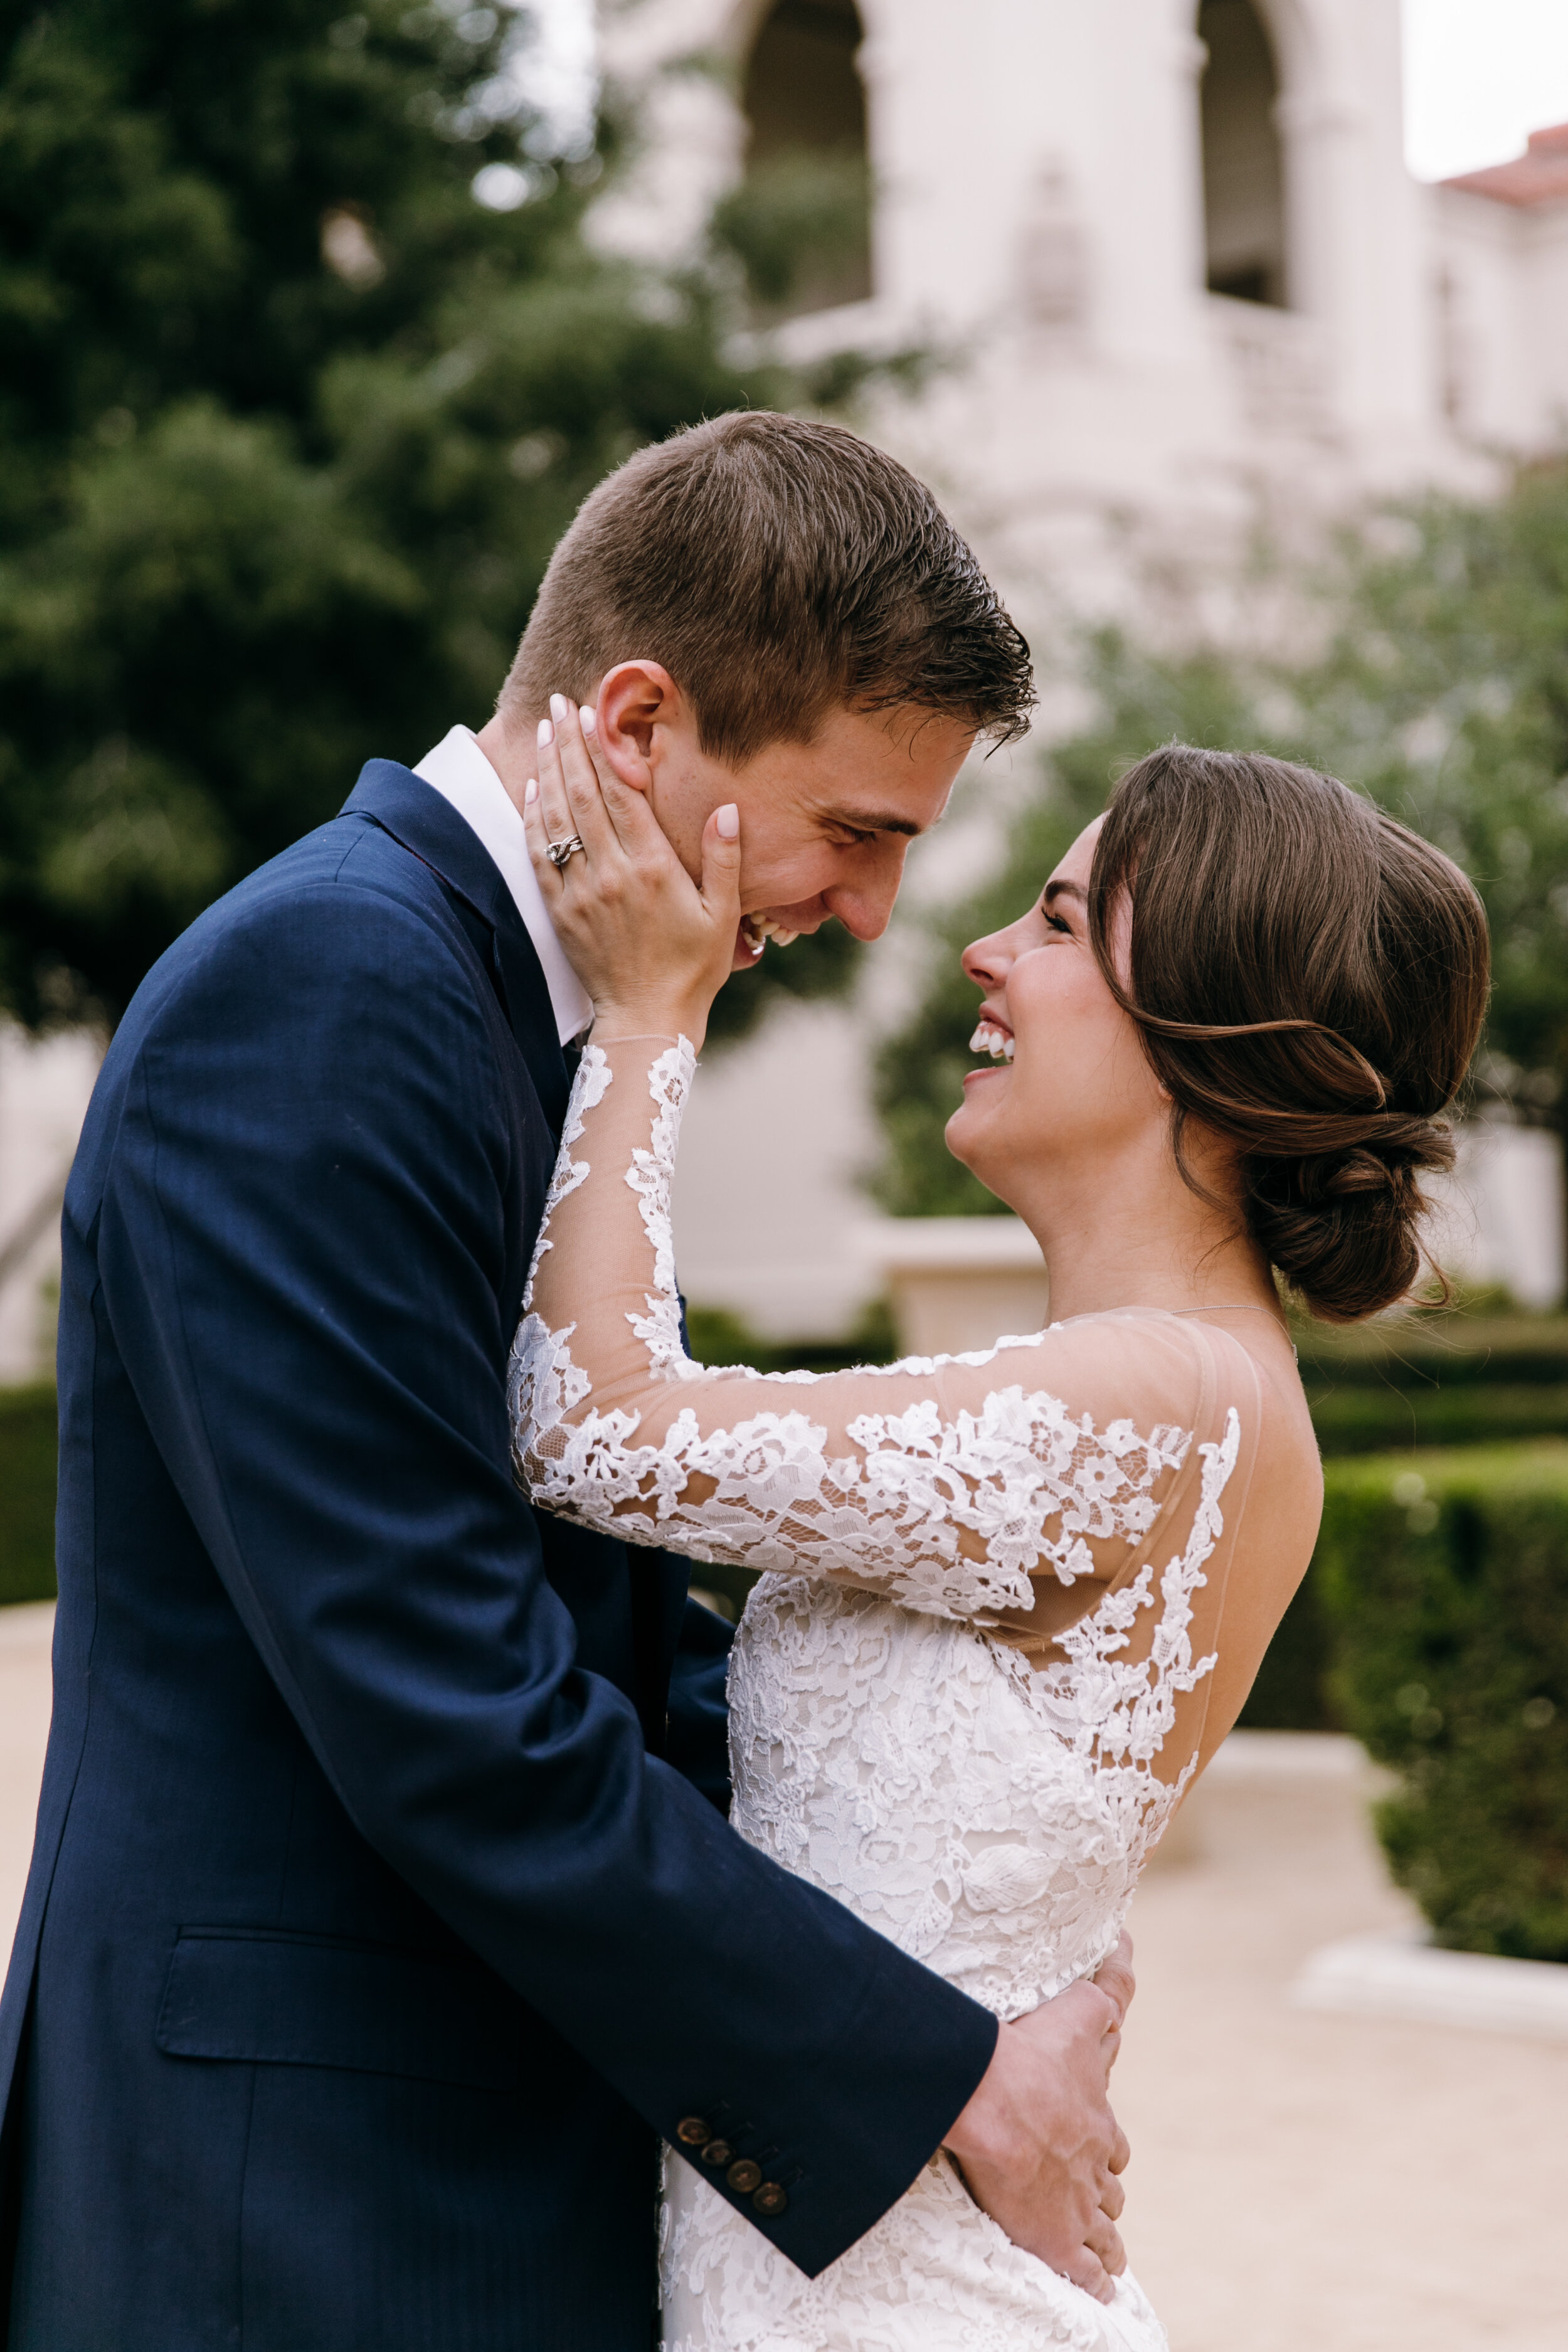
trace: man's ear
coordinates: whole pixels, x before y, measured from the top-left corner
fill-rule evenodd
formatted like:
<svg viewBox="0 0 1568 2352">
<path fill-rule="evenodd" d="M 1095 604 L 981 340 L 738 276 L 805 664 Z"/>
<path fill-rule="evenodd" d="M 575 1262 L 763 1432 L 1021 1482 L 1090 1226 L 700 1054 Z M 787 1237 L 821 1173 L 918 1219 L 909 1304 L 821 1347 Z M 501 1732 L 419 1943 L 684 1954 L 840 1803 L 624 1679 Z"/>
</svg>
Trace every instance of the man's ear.
<svg viewBox="0 0 1568 2352">
<path fill-rule="evenodd" d="M 601 680 L 595 707 L 597 736 L 604 755 L 624 784 L 646 793 L 651 790 L 659 760 L 658 736 L 686 716 L 684 698 L 671 676 L 659 663 L 633 659 L 615 666 Z"/>
</svg>

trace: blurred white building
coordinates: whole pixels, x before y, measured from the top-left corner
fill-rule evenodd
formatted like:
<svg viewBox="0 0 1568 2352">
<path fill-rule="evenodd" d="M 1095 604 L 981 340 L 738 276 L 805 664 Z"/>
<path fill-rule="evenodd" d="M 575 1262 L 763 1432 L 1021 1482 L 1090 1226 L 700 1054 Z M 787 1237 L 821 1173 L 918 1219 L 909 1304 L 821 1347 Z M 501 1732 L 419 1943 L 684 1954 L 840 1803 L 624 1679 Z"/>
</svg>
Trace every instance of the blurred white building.
<svg viewBox="0 0 1568 2352">
<path fill-rule="evenodd" d="M 1482 485 L 1492 452 L 1549 443 L 1568 414 L 1568 130 L 1541 134 L 1526 161 L 1434 189 L 1413 180 L 1404 161 L 1400 0 L 625 0 L 601 9 L 606 68 L 639 98 L 641 166 L 598 210 L 599 232 L 616 245 L 668 257 L 700 240 L 716 199 L 789 156 L 866 163 L 873 194 L 865 247 L 804 287 L 780 342 L 795 356 L 923 347 L 947 361 L 918 402 L 883 399 L 868 423 L 938 486 L 1028 623 L 1126 596 L 1129 571 L 1213 592 L 1259 520 L 1286 534 L 1367 493 L 1436 479 Z"/>
<path fill-rule="evenodd" d="M 606 244 L 666 261 L 699 246 L 717 200 L 794 160 L 816 158 L 826 184 L 862 163 L 871 192 L 866 233 L 759 331 L 802 362 L 845 351 L 927 350 L 942 361 L 919 395 L 877 394 L 859 421 L 931 482 L 970 537 L 1037 647 L 1048 650 L 1060 618 L 1111 611 L 1237 638 L 1292 625 L 1288 572 L 1275 593 L 1244 560 L 1261 540 L 1300 553 L 1338 513 L 1375 495 L 1436 483 L 1485 492 L 1502 457 L 1552 446 L 1568 421 L 1568 127 L 1533 138 L 1525 159 L 1433 188 L 1414 180 L 1404 161 L 1400 0 L 601 0 L 602 56 L 612 80 L 635 97 L 643 145 L 634 173 L 599 205 L 595 228 Z M 873 1154 L 865 1107 L 863 1015 L 784 1013 L 768 1037 L 701 1077 L 677 1209 L 683 1280 L 693 1297 L 739 1309 L 773 1332 L 830 1330 L 879 1282 L 853 1176 Z M 1522 1297 L 1562 1287 L 1560 1237 L 1523 1236 Z M 1479 1227 L 1513 1230 L 1514 1204 Z M 1497 1152 L 1472 1155 L 1482 1189 Z"/>
<path fill-rule="evenodd" d="M 13 1385 L 52 1376 L 59 1257 L 58 1222 L 68 1171 L 101 1054 L 101 1039 L 82 1030 L 35 1042 L 13 1024 L 0 1024 L 0 1385 Z"/>
</svg>

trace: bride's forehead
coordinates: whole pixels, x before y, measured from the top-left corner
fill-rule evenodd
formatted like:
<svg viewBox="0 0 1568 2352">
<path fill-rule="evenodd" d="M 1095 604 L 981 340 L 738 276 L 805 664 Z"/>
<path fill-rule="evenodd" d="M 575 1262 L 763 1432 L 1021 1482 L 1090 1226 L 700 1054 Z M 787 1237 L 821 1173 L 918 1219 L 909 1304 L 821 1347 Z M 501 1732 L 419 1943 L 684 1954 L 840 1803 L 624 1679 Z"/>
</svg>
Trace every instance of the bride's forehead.
<svg viewBox="0 0 1568 2352">
<path fill-rule="evenodd" d="M 1075 882 L 1087 887 L 1090 875 L 1095 847 L 1105 819 L 1102 814 L 1086 826 L 1053 869 L 1050 880 Z"/>
</svg>

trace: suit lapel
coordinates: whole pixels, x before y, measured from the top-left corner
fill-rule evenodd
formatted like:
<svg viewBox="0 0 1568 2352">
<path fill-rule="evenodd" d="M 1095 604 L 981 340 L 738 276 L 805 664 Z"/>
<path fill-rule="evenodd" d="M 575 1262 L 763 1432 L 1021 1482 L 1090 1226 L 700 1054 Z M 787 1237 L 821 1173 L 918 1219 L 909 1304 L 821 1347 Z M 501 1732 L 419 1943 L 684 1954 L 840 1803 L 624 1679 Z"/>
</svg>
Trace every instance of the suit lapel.
<svg viewBox="0 0 1568 2352">
<path fill-rule="evenodd" d="M 408 769 L 387 760 L 368 761 L 341 814 L 373 821 L 428 867 L 479 917 L 489 933 L 492 977 L 551 1128 L 558 1135 L 564 1118 L 571 1081 L 543 971 L 529 934 L 502 876 L 467 821 L 440 793 Z"/>
</svg>

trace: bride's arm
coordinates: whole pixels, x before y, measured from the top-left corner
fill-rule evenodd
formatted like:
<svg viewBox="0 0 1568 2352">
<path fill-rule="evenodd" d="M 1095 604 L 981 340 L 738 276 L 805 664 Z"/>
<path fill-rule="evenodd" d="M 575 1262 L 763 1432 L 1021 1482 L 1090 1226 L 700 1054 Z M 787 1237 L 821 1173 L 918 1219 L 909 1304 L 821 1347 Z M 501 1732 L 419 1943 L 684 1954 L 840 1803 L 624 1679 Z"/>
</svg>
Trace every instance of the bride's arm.
<svg viewBox="0 0 1568 2352">
<path fill-rule="evenodd" d="M 1154 1417 L 1137 1426 L 1121 1406 L 1129 1353 L 1140 1358 L 1139 1387 L 1178 1394 L 1194 1387 L 1194 1360 L 1182 1327 L 1084 1327 L 1005 1345 L 988 1357 L 918 1362 L 826 1375 L 773 1375 L 695 1365 L 682 1350 L 669 1229 L 670 1173 L 694 1057 L 687 1039 L 626 1038 L 585 1050 L 512 1361 L 514 1425 L 520 1468 L 537 1503 L 581 1523 L 706 1559 L 822 1574 L 942 1615 L 974 1617 L 1033 1607 L 1033 1575 L 1110 1577 L 1148 1534 L 1190 1444 L 1191 1429 Z"/>
<path fill-rule="evenodd" d="M 1201 1377 L 1199 1354 L 1183 1325 L 1080 1326 L 972 1357 L 819 1376 L 697 1367 L 681 1350 L 669 1227 L 669 1183 L 694 1051 L 735 929 L 734 854 L 710 824 L 700 899 L 635 793 L 590 793 L 580 782 L 567 807 L 529 811 L 534 841 L 575 831 L 588 846 L 562 874 L 540 860 L 558 923 L 596 1004 L 595 1030 L 580 1068 L 513 1361 L 514 1424 L 520 1467 L 536 1500 L 560 1516 L 699 1559 L 819 1573 L 943 1615 L 982 1618 L 1033 1608 L 1035 1575 L 1113 1577 L 1147 1537 L 1190 1449 Z"/>
</svg>

